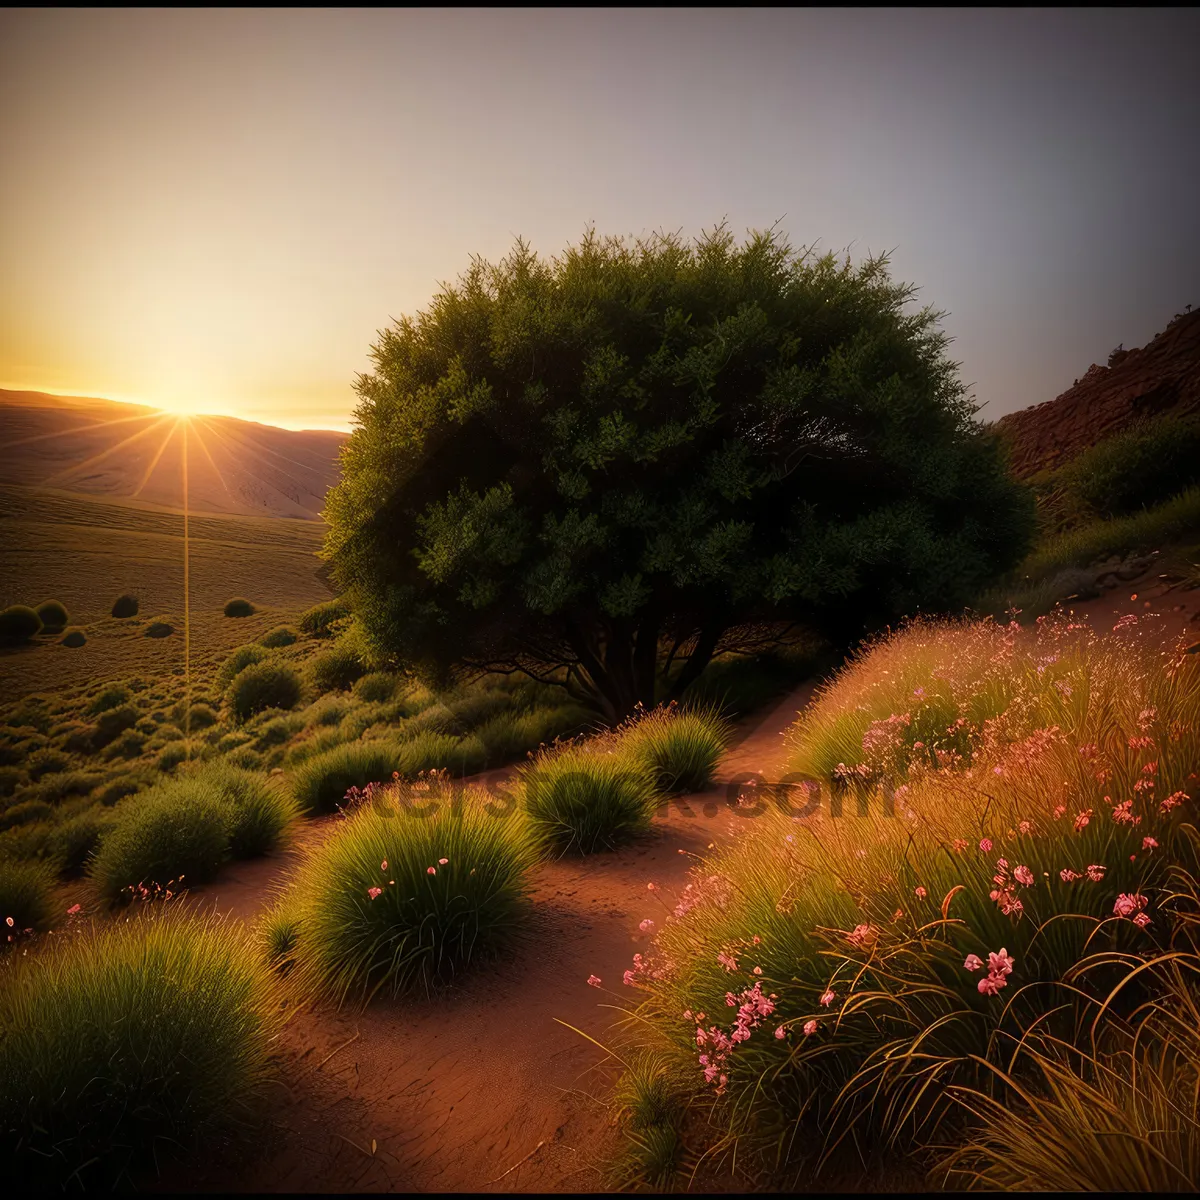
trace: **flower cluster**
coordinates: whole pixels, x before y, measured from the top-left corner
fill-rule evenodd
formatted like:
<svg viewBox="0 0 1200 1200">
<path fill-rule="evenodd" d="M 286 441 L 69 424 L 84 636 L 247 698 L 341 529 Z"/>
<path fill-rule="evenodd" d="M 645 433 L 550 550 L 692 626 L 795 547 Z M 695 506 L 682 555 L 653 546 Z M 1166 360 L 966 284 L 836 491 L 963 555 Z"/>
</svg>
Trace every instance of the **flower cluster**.
<svg viewBox="0 0 1200 1200">
<path fill-rule="evenodd" d="M 1007 985 L 1007 978 L 1012 972 L 1014 960 L 1003 947 L 997 952 L 990 952 L 988 958 L 988 974 L 980 980 L 977 986 L 979 993 L 986 995 L 994 995 Z M 964 967 L 969 971 L 980 970 L 985 964 L 976 954 L 969 954 L 964 961 Z"/>
<path fill-rule="evenodd" d="M 738 1006 L 738 1012 L 733 1027 L 728 1035 L 718 1026 L 714 1025 L 707 1029 L 700 1023 L 704 1020 L 704 1013 L 696 1013 L 696 1045 L 701 1051 L 698 1058 L 706 1083 L 718 1082 L 717 1095 L 723 1094 L 728 1081 L 728 1075 L 722 1070 L 735 1047 L 750 1038 L 752 1030 L 775 1011 L 776 994 L 763 995 L 761 980 L 739 994 L 726 993 L 726 1003 L 728 1007 Z"/>
<path fill-rule="evenodd" d="M 1141 894 L 1129 894 L 1121 893 L 1114 904 L 1113 912 L 1119 918 L 1131 920 L 1142 929 L 1152 923 L 1144 910 L 1147 904 L 1147 897 Z"/>
</svg>

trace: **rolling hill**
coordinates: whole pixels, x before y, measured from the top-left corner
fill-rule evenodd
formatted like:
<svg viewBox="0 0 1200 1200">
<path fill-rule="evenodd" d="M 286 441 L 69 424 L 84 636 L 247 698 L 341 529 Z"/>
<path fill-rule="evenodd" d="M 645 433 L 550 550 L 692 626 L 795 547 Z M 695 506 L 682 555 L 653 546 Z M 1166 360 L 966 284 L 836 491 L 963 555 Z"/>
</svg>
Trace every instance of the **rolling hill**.
<svg viewBox="0 0 1200 1200">
<path fill-rule="evenodd" d="M 196 416 L 185 418 L 140 405 L 86 397 L 60 397 L 43 393 L 0 389 L 0 482 L 176 510 L 184 507 L 184 485 L 190 512 L 319 520 L 326 490 L 338 479 L 337 455 L 347 435 L 330 431 L 293 431 L 230 417 Z"/>
</svg>

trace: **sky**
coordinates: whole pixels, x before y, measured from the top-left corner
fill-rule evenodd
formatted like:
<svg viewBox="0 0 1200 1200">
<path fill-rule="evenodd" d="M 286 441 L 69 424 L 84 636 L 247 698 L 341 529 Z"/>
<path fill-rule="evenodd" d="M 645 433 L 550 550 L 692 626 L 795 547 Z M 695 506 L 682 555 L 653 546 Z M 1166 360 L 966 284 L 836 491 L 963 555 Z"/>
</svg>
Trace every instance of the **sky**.
<svg viewBox="0 0 1200 1200">
<path fill-rule="evenodd" d="M 1188 303 L 1200 304 L 1200 224 L 1197 220 L 1200 11 L 1161 9 L 676 9 L 640 10 L 0 10 L 0 386 L 135 400 L 176 411 L 219 412 L 296 428 L 350 428 L 354 385 L 381 327 L 421 309 L 478 254 L 498 260 L 520 235 L 547 257 L 578 241 L 590 225 L 602 234 L 700 233 L 725 219 L 736 234 L 778 223 L 795 244 L 862 255 L 891 250 L 892 277 L 919 286 L 918 301 L 944 311 L 951 353 L 987 419 L 1053 398 L 1118 345 L 1142 346 Z"/>
</svg>

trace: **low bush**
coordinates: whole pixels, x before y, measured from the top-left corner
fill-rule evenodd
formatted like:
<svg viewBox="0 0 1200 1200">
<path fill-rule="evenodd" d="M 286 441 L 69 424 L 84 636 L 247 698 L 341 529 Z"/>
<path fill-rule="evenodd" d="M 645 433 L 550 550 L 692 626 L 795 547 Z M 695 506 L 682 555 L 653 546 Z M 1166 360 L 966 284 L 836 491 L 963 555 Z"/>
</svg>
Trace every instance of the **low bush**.
<svg viewBox="0 0 1200 1200">
<path fill-rule="evenodd" d="M 352 788 L 362 788 L 371 783 L 388 782 L 399 768 L 402 748 L 395 743 L 378 741 L 347 743 L 310 757 L 298 766 L 293 775 L 293 793 L 302 810 L 312 814 L 332 812 L 342 805 L 347 792 Z"/>
<path fill-rule="evenodd" d="M 482 769 L 486 762 L 486 749 L 476 737 L 460 738 L 430 733 L 425 733 L 401 742 L 397 746 L 396 771 L 403 777 L 411 779 L 419 774 L 435 770 L 444 770 L 453 775 L 470 775 Z"/>
<path fill-rule="evenodd" d="M 818 649 L 798 645 L 777 652 L 754 656 L 724 656 L 711 662 L 701 675 L 686 691 L 683 698 L 689 707 L 712 707 L 729 717 L 738 717 L 754 712 L 816 672 L 824 659 Z"/>
<path fill-rule="evenodd" d="M 84 874 L 93 855 L 106 835 L 115 825 L 117 816 L 110 808 L 96 807 L 78 814 L 68 820 L 60 821 L 54 829 L 51 839 L 51 855 L 62 874 L 69 879 Z"/>
<path fill-rule="evenodd" d="M 42 623 L 35 610 L 25 605 L 13 605 L 0 611 L 0 641 L 13 643 L 27 641 L 32 638 L 41 631 Z"/>
<path fill-rule="evenodd" d="M 286 970 L 293 965 L 299 936 L 299 918 L 293 905 L 281 900 L 262 914 L 257 929 L 258 935 L 266 960 L 271 967 L 280 970 Z"/>
<path fill-rule="evenodd" d="M 118 597 L 111 609 L 111 616 L 120 619 L 126 619 L 136 616 L 139 610 L 138 598 L 134 594 L 125 593 Z"/>
<path fill-rule="evenodd" d="M 41 863 L 0 859 L 0 947 L 6 947 L 28 929 L 37 932 L 50 928 L 54 913 L 54 873 Z"/>
<path fill-rule="evenodd" d="M 179 740 L 170 743 L 161 749 L 155 760 L 156 769 L 165 773 L 170 773 L 183 763 L 189 760 L 190 753 L 185 741 Z"/>
<path fill-rule="evenodd" d="M 248 599 L 237 597 L 226 602 L 223 611 L 226 618 L 242 618 L 251 616 L 256 612 L 256 608 Z"/>
<path fill-rule="evenodd" d="M 475 961 L 506 947 L 523 920 L 527 901 L 527 874 L 532 858 L 521 821 L 499 819 L 489 811 L 487 793 L 469 790 L 452 804 L 448 798 L 416 819 L 408 808 L 407 790 L 387 787 L 358 809 L 300 866 L 290 898 L 297 918 L 296 967 L 302 984 L 340 1003 L 351 996 L 365 1000 L 378 991 L 392 996 L 452 979 Z M 435 797 L 422 793 L 423 807 Z"/>
<path fill-rule="evenodd" d="M 353 694 L 358 700 L 369 703 L 376 703 L 385 702 L 391 699 L 395 693 L 398 681 L 395 676 L 385 672 L 375 672 L 362 676 L 353 686 Z"/>
<path fill-rule="evenodd" d="M 234 650 L 219 668 L 216 678 L 216 685 L 223 693 L 237 675 L 251 665 L 266 660 L 269 656 L 267 649 L 257 644 L 245 644 Z"/>
<path fill-rule="evenodd" d="M 298 639 L 298 633 L 289 626 L 280 625 L 270 630 L 259 639 L 259 644 L 269 649 L 281 648 L 294 644 Z"/>
<path fill-rule="evenodd" d="M 99 692 L 90 703 L 85 711 L 88 716 L 95 717 L 104 712 L 126 705 L 131 700 L 131 691 L 123 685 L 109 685 Z"/>
<path fill-rule="evenodd" d="M 141 716 L 140 711 L 131 704 L 123 704 L 118 707 L 105 710 L 97 717 L 92 739 L 94 749 L 101 749 L 107 746 L 136 725 Z"/>
<path fill-rule="evenodd" d="M 682 710 L 669 706 L 635 716 L 619 730 L 619 750 L 651 773 L 658 791 L 669 795 L 703 791 L 712 781 L 732 734 L 730 726 L 712 709 Z"/>
<path fill-rule="evenodd" d="M 298 731 L 294 722 L 286 717 L 275 717 L 254 729 L 256 737 L 255 748 L 261 750 L 284 744 Z"/>
<path fill-rule="evenodd" d="M 71 760 L 67 755 L 50 747 L 46 747 L 35 751 L 28 756 L 25 768 L 31 780 L 36 781 L 47 775 L 64 771 L 70 766 Z"/>
<path fill-rule="evenodd" d="M 617 752 L 614 738 L 599 738 L 583 744 L 575 743 L 542 751 L 520 774 L 520 792 L 533 837 L 542 853 L 591 853 L 612 848 L 648 830 L 655 810 L 654 778 L 645 767 Z"/>
<path fill-rule="evenodd" d="M 0 811 L 0 831 L 20 826 L 53 819 L 55 811 L 52 805 L 38 799 L 20 800 Z"/>
<path fill-rule="evenodd" d="M 87 795 L 99 784 L 105 780 L 105 774 L 93 771 L 69 770 L 43 776 L 36 790 L 38 799 L 51 804 L 56 804 L 68 797 Z"/>
<path fill-rule="evenodd" d="M 149 786 L 148 781 L 140 775 L 119 775 L 110 782 L 99 787 L 94 794 L 94 798 L 98 804 L 108 807 L 112 807 L 127 796 L 133 795 Z"/>
<path fill-rule="evenodd" d="M 309 661 L 308 675 L 314 689 L 321 693 L 347 690 L 366 673 L 367 669 L 361 660 L 356 644 L 350 639 L 343 637 Z"/>
<path fill-rule="evenodd" d="M 79 648 L 86 644 L 87 640 L 84 630 L 76 629 L 69 630 L 61 640 L 61 645 L 71 648 Z"/>
<path fill-rule="evenodd" d="M 219 721 L 219 715 L 211 705 L 203 701 L 193 703 L 188 707 L 184 718 L 185 728 L 191 732 L 199 732 L 212 727 Z"/>
<path fill-rule="evenodd" d="M 351 704 L 343 697 L 329 695 L 320 697 L 304 711 L 305 727 L 322 726 L 334 726 L 340 723 L 351 709 Z"/>
<path fill-rule="evenodd" d="M 57 633 L 62 631 L 68 623 L 69 615 L 66 607 L 56 600 L 47 600 L 38 605 L 35 611 L 41 623 L 42 631 L 48 633 Z"/>
<path fill-rule="evenodd" d="M 320 637 L 330 636 L 338 624 L 350 616 L 350 609 L 344 601 L 336 599 L 315 605 L 304 613 L 299 620 L 300 629 L 309 636 Z"/>
<path fill-rule="evenodd" d="M 147 627 L 145 631 L 144 636 L 151 638 L 159 639 L 167 637 L 174 633 L 174 627 L 168 622 L 160 619 L 151 622 Z"/>
<path fill-rule="evenodd" d="M 299 813 L 295 799 L 268 777 L 255 771 L 243 769 L 226 761 L 204 766 L 196 777 L 199 781 L 212 787 L 231 808 L 233 815 L 229 825 L 229 850 L 234 859 L 245 859 L 262 856 L 278 847 Z"/>
<path fill-rule="evenodd" d="M 520 712 L 498 714 L 476 731 L 476 736 L 486 749 L 488 766 L 497 766 L 507 764 L 524 757 L 528 753 L 561 737 L 569 737 L 583 731 L 592 720 L 591 713 L 574 703 L 552 707 L 542 707 Z"/>
<path fill-rule="evenodd" d="M 302 688 L 300 676 L 290 664 L 280 661 L 262 661 L 247 667 L 238 674 L 230 684 L 226 696 L 233 718 L 240 723 L 258 712 L 271 708 L 287 710 L 292 708 L 300 701 Z"/>
<path fill-rule="evenodd" d="M 147 737 L 133 728 L 123 733 L 105 748 L 103 757 L 109 761 L 117 759 L 131 759 L 139 757 L 146 745 Z"/>
<path fill-rule="evenodd" d="M 0 797 L 10 796 L 28 781 L 26 772 L 14 766 L 1 766 L 0 771 Z"/>
<path fill-rule="evenodd" d="M 133 898 L 143 888 L 152 893 L 210 881 L 228 856 L 233 813 L 228 802 L 212 784 L 202 779 L 184 777 L 158 786 L 117 810 L 117 819 L 100 848 L 89 872 L 102 896 L 110 902 Z"/>
<path fill-rule="evenodd" d="M 22 963 L 0 996 L 4 1037 L 0 1042 L 0 1133 L 10 1180 L 28 1189 L 129 1185 L 132 1171 L 153 1166 L 165 1143 L 194 1152 L 201 1137 L 222 1127 L 245 1128 L 269 1068 L 268 1054 L 279 1027 L 279 1003 L 270 978 L 233 923 L 189 917 L 174 908 L 154 917 L 148 911 L 129 921 L 82 931 Z"/>
</svg>

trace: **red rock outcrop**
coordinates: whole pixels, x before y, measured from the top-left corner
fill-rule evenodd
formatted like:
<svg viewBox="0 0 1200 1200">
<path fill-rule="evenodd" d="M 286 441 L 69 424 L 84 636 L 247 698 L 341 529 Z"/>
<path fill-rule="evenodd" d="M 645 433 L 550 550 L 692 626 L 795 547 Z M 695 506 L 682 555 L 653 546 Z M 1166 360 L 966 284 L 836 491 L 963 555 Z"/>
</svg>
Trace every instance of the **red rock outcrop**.
<svg viewBox="0 0 1200 1200">
<path fill-rule="evenodd" d="M 994 425 L 1009 442 L 1013 471 L 1020 478 L 1064 464 L 1085 449 L 1139 421 L 1165 415 L 1180 416 L 1200 412 L 1200 309 L 1178 317 L 1144 348 L 1115 353 L 1108 367 L 1094 365 L 1068 390 L 1055 399 L 999 418 Z"/>
</svg>

